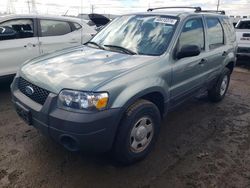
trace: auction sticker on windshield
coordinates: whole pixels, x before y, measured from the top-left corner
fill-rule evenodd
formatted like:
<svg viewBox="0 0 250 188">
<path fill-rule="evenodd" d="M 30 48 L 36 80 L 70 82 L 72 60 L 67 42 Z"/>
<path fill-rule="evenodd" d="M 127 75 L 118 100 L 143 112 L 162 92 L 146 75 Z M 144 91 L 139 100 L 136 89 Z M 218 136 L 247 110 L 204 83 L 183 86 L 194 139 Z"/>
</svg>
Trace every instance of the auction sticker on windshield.
<svg viewBox="0 0 250 188">
<path fill-rule="evenodd" d="M 159 17 L 155 18 L 154 22 L 167 24 L 174 25 L 176 24 L 177 20 L 178 19 L 166 18 L 162 17 Z"/>
</svg>

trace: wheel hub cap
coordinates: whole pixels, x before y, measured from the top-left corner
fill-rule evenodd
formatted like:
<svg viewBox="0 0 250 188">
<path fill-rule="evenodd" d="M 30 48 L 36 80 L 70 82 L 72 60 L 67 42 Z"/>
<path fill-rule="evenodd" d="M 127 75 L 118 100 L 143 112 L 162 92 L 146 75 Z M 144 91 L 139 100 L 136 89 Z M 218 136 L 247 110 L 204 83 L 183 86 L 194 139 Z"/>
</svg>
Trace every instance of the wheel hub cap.
<svg viewBox="0 0 250 188">
<path fill-rule="evenodd" d="M 144 126 L 140 126 L 137 130 L 136 133 L 136 137 L 134 138 L 138 141 L 140 141 L 144 139 L 147 135 L 147 131 L 145 127 Z"/>
<path fill-rule="evenodd" d="M 138 153 L 143 151 L 147 148 L 151 141 L 153 137 L 154 131 L 153 121 L 148 117 L 144 117 L 140 119 L 135 123 L 130 135 L 130 148 L 132 152 Z"/>
<path fill-rule="evenodd" d="M 224 95 L 227 89 L 228 82 L 228 78 L 226 75 L 223 79 L 222 84 L 221 82 L 220 94 L 221 96 Z"/>
</svg>

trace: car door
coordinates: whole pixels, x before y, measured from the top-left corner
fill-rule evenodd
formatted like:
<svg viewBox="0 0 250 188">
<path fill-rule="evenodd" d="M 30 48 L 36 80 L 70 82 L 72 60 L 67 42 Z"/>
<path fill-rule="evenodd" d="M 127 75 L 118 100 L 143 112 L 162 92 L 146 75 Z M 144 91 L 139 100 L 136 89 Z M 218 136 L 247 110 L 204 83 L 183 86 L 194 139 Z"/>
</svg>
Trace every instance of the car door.
<svg viewBox="0 0 250 188">
<path fill-rule="evenodd" d="M 231 47 L 227 46 L 226 45 L 226 41 L 225 32 L 222 26 L 222 24 L 219 18 L 217 17 L 210 16 L 206 16 L 205 18 L 205 22 L 207 30 L 207 42 L 208 56 L 207 58 L 208 62 L 202 67 L 203 69 L 204 75 L 206 79 L 207 84 L 212 83 L 218 76 L 220 74 L 224 64 L 223 62 L 225 61 L 229 52 L 228 50 L 232 49 Z"/>
<path fill-rule="evenodd" d="M 10 75 L 11 74 L 15 74 L 19 66 L 27 60 L 35 57 L 39 55 L 39 50 L 37 34 L 35 19 L 13 19 L 11 20 L 5 21 L 0 24 L 0 76 Z"/>
<path fill-rule="evenodd" d="M 188 45 L 195 45 L 200 47 L 201 53 L 197 56 L 189 57 L 178 59 L 174 57 L 172 72 L 172 81 L 170 94 L 171 98 L 171 105 L 172 107 L 180 103 L 188 97 L 196 92 L 202 87 L 204 83 L 204 79 L 202 69 L 202 67 L 206 60 L 207 55 L 205 51 L 205 37 L 204 26 L 202 17 L 198 17 L 190 18 L 184 23 L 175 48 L 175 55 L 183 46 Z"/>
<path fill-rule="evenodd" d="M 39 22 L 39 37 L 40 49 L 42 54 L 49 53 L 66 48 L 76 46 L 81 44 L 81 34 L 77 29 L 73 29 L 73 28 L 70 22 L 58 20 L 44 19 L 40 19 Z"/>
</svg>

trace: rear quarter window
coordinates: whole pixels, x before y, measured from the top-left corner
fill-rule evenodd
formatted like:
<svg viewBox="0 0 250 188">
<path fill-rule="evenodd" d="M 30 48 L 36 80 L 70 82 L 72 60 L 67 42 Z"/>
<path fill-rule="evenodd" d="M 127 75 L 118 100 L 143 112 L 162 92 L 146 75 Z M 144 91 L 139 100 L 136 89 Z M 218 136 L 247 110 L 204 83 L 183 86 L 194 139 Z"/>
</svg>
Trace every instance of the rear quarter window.
<svg viewBox="0 0 250 188">
<path fill-rule="evenodd" d="M 234 42 L 236 40 L 236 36 L 234 27 L 232 23 L 228 18 L 224 18 L 222 23 L 226 36 L 227 40 L 229 40 L 229 42 Z"/>
<path fill-rule="evenodd" d="M 74 22 L 72 23 L 73 27 L 73 31 L 81 29 L 83 27 L 79 24 Z"/>
</svg>

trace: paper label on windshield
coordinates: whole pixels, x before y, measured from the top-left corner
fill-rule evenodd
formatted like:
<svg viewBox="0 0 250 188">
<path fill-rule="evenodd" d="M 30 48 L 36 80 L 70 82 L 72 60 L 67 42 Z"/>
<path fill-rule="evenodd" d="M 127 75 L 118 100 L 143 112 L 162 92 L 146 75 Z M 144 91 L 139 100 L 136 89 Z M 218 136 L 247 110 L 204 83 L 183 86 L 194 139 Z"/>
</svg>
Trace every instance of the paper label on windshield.
<svg viewBox="0 0 250 188">
<path fill-rule="evenodd" d="M 177 21 L 177 19 L 168 18 L 158 17 L 159 18 L 155 18 L 154 22 L 167 24 L 171 25 L 175 25 Z"/>
</svg>

